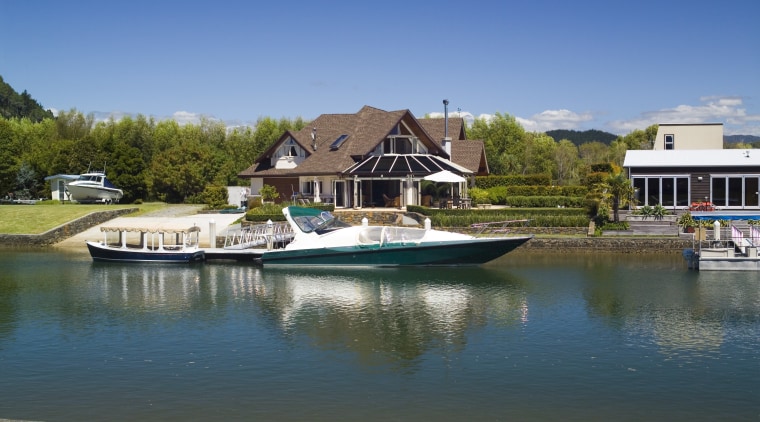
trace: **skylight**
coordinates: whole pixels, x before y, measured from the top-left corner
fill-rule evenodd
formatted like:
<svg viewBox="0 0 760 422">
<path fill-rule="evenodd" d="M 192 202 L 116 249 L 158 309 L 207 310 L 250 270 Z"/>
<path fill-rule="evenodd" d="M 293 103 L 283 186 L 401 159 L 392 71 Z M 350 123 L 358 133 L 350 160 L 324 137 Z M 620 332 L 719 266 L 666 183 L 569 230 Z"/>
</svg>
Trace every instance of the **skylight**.
<svg viewBox="0 0 760 422">
<path fill-rule="evenodd" d="M 338 149 L 346 140 L 349 136 L 348 134 L 342 134 L 330 145 L 330 149 L 333 150 Z"/>
</svg>

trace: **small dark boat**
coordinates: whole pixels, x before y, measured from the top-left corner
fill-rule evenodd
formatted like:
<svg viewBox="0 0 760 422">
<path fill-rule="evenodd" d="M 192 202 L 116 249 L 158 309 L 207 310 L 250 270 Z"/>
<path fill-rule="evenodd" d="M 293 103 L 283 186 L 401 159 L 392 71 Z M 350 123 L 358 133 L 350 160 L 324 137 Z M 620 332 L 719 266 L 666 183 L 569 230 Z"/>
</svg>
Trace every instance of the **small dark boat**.
<svg viewBox="0 0 760 422">
<path fill-rule="evenodd" d="M 106 237 L 102 242 L 86 241 L 88 249 L 93 260 L 117 262 L 141 262 L 184 263 L 201 261 L 205 259 L 204 251 L 198 247 L 200 227 L 194 226 L 187 229 L 151 229 L 141 228 L 107 227 L 101 228 Z M 127 241 L 127 232 L 139 232 L 139 244 L 130 246 Z M 108 232 L 119 232 L 119 243 L 109 243 L 107 238 Z M 165 235 L 169 235 L 174 238 L 175 243 L 165 243 Z"/>
</svg>

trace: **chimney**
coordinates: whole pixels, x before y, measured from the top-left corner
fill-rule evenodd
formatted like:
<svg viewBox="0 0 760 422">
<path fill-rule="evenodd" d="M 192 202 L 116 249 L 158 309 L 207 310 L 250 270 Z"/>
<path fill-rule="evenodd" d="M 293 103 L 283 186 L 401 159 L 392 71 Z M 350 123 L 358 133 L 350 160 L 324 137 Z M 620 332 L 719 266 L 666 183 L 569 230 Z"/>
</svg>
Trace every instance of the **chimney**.
<svg viewBox="0 0 760 422">
<path fill-rule="evenodd" d="M 444 121 L 445 126 L 444 137 L 442 144 L 443 148 L 449 156 L 449 160 L 451 157 L 451 144 L 452 140 L 448 135 L 448 107 L 449 101 L 446 99 L 443 100 L 444 110 L 444 115 L 445 123 Z"/>
</svg>

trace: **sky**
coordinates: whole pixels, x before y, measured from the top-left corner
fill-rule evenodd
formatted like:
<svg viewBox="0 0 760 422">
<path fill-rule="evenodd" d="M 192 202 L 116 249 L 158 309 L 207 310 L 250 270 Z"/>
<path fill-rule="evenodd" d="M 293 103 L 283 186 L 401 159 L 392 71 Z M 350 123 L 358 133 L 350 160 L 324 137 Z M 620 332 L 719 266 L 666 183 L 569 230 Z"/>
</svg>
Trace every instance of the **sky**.
<svg viewBox="0 0 760 422">
<path fill-rule="evenodd" d="M 621 135 L 659 123 L 724 123 L 724 134 L 760 135 L 760 2 L 755 0 L 561 1 L 538 0 L 440 1 L 391 0 L 379 1 L 207 1 L 135 0 L 127 2 L 96 1 L 0 0 L 0 76 L 18 92 L 26 91 L 46 109 L 93 113 L 98 118 L 141 115 L 194 123 L 203 116 L 233 125 L 254 125 L 259 117 L 312 119 L 327 113 L 354 113 L 366 105 L 385 110 L 409 110 L 417 117 L 442 116 L 446 98 L 450 115 L 485 119 L 498 113 L 512 115 L 529 131 L 597 129 Z"/>
</svg>

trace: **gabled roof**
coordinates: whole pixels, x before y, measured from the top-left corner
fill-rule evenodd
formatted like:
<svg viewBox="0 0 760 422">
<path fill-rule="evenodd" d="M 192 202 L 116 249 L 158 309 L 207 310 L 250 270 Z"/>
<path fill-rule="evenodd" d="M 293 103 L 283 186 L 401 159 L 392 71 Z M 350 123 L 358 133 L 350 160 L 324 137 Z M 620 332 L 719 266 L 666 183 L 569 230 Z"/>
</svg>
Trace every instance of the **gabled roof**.
<svg viewBox="0 0 760 422">
<path fill-rule="evenodd" d="M 431 136 L 409 110 L 385 111 L 365 105 L 357 114 L 323 114 L 301 130 L 296 132 L 287 132 L 273 145 L 257 158 L 256 163 L 238 175 L 242 177 L 286 175 L 290 176 L 332 174 L 340 173 L 367 157 L 391 132 L 402 121 L 420 141 L 424 143 L 430 154 L 448 159 L 448 155 L 441 145 L 440 141 Z M 308 157 L 294 169 L 276 169 L 268 167 L 270 158 L 283 142 L 291 137 L 309 153 Z M 329 147 L 342 135 L 349 135 L 340 147 L 334 148 Z M 316 128 L 316 141 L 312 143 L 312 134 Z"/>
<path fill-rule="evenodd" d="M 434 140 L 439 141 L 443 140 L 447 131 L 446 128 L 446 118 L 421 118 L 419 122 L 431 136 Z M 448 117 L 448 136 L 453 140 L 460 140 L 467 139 L 466 137 L 464 119 L 460 117 Z"/>
<path fill-rule="evenodd" d="M 484 142 L 480 140 L 452 140 L 452 161 L 466 168 L 476 175 L 480 176 L 484 176 L 490 173 L 486 157 Z"/>
<path fill-rule="evenodd" d="M 467 140 L 464 119 L 460 117 L 449 117 L 448 122 L 448 130 L 446 128 L 446 118 L 429 118 L 419 119 L 419 122 L 434 139 L 439 141 L 443 140 L 447 131 L 448 137 L 452 139 L 451 161 L 452 161 L 468 169 L 476 175 L 488 175 L 490 171 L 487 163 L 484 144 L 482 140 Z"/>
</svg>

